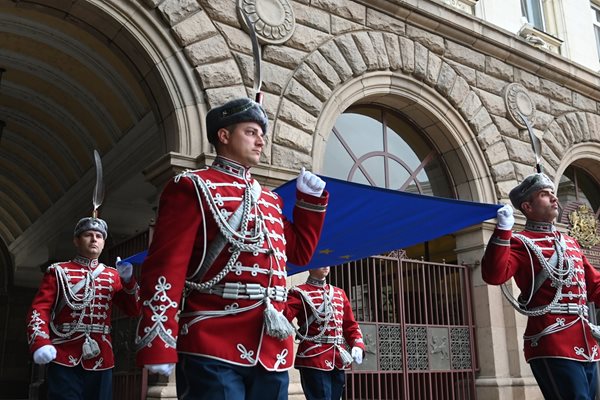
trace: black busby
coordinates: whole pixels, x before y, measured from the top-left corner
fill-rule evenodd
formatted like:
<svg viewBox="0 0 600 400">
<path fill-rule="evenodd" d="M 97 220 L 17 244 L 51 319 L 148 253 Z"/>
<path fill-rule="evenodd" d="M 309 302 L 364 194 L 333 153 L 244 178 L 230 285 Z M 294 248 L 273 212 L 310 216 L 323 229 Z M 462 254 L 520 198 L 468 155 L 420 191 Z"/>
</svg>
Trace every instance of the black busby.
<svg viewBox="0 0 600 400">
<path fill-rule="evenodd" d="M 261 127 L 264 134 L 266 134 L 268 123 L 268 119 L 266 113 L 260 104 L 248 98 L 239 98 L 228 102 L 221 106 L 211 109 L 207 114 L 206 118 L 207 136 L 210 143 L 214 145 L 218 142 L 217 135 L 218 130 L 242 122 L 257 122 Z"/>
<path fill-rule="evenodd" d="M 91 217 L 86 217 L 81 219 L 80 219 L 76 226 L 74 230 L 74 237 L 78 237 L 84 232 L 90 230 L 96 231 L 102 233 L 104 240 L 107 237 L 108 231 L 107 223 L 103 220 L 99 218 Z"/>
<path fill-rule="evenodd" d="M 522 203 L 528 201 L 531 195 L 540 190 L 548 188 L 554 191 L 555 187 L 549 177 L 542 173 L 536 173 L 528 176 L 517 186 L 510 191 L 509 196 L 511 202 L 515 208 L 520 210 Z"/>
</svg>

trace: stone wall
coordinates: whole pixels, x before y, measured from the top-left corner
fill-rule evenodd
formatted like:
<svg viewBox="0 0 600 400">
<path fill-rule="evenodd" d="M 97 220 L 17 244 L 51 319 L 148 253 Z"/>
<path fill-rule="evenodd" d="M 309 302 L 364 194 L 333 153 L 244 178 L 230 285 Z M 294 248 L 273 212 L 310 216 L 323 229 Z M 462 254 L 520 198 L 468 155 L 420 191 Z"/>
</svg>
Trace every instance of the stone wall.
<svg viewBox="0 0 600 400">
<path fill-rule="evenodd" d="M 520 93 L 534 110 L 530 115 L 537 136 L 543 139 L 543 158 L 547 173 L 553 177 L 561 167 L 560 161 L 571 146 L 584 141 L 600 141 L 600 134 L 596 129 L 599 123 L 597 100 L 567 87 L 563 77 L 557 82 L 510 63 L 504 52 L 493 48 L 486 53 L 464 43 L 462 38 L 431 31 L 402 16 L 403 2 L 398 5 L 397 15 L 356 2 L 342 0 L 290 1 L 295 17 L 295 28 L 289 40 L 281 44 L 267 44 L 263 46 L 263 67 L 265 106 L 271 120 L 270 139 L 262 162 L 276 166 L 294 169 L 313 162 L 315 140 L 318 135 L 327 137 L 328 133 L 316 131 L 321 112 L 327 103 L 337 101 L 336 94 L 342 86 L 352 80 L 371 73 L 384 71 L 393 75 L 407 76 L 436 91 L 464 118 L 483 152 L 495 186 L 497 198 L 504 199 L 516 180 L 532 171 L 533 157 L 527 131 L 517 126 L 511 117 L 506 92 L 509 83 L 519 83 Z M 196 72 L 199 86 L 203 90 L 209 108 L 233 97 L 250 95 L 254 67 L 250 39 L 242 28 L 235 1 L 201 0 L 145 0 L 146 6 L 153 9 L 169 28 Z M 456 11 L 439 6 L 447 18 L 473 19 Z M 541 54 L 540 64 L 555 56 L 531 47 L 530 52 Z M 427 17 L 426 10 L 421 10 L 423 19 Z"/>
<path fill-rule="evenodd" d="M 526 125 L 519 115 L 525 115 L 542 144 L 542 163 L 547 174 L 557 180 L 569 164 L 600 150 L 599 114 L 600 78 L 593 72 L 582 68 L 555 54 L 535 48 L 516 36 L 438 2 L 411 0 L 350 1 L 346 0 L 279 0 L 293 9 L 295 26 L 286 42 L 263 44 L 263 86 L 266 109 L 270 119 L 269 140 L 262 162 L 271 169 L 279 171 L 297 170 L 301 166 L 319 166 L 330 131 L 338 115 L 353 102 L 373 102 L 389 105 L 418 122 L 438 148 L 450 170 L 460 199 L 493 202 L 507 199 L 509 190 L 523 177 L 533 172 L 535 159 Z M 250 96 L 254 71 L 251 42 L 238 16 L 237 5 L 254 3 L 250 0 L 140 0 L 168 28 L 196 73 L 197 83 L 209 108 L 237 96 Z M 494 225 L 487 225 L 456 234 L 458 261 L 473 265 L 473 289 L 479 361 L 478 397 L 488 399 L 539 398 L 539 391 L 521 354 L 524 319 L 504 303 L 499 288 L 483 284 L 477 265 Z"/>
</svg>

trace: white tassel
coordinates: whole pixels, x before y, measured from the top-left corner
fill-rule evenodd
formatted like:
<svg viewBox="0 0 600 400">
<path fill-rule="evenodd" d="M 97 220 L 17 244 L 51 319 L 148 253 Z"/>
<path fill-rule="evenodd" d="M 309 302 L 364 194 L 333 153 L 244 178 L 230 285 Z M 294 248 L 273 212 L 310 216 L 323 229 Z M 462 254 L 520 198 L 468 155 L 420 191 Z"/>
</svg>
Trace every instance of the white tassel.
<svg viewBox="0 0 600 400">
<path fill-rule="evenodd" d="M 295 332 L 294 328 L 284 315 L 282 311 L 277 311 L 272 304 L 269 298 L 265 297 L 265 305 L 264 316 L 266 333 L 271 336 L 282 340 L 290 336 Z"/>
<path fill-rule="evenodd" d="M 349 365 L 353 362 L 353 358 L 349 352 L 341 346 L 338 346 L 339 351 L 342 362 L 344 366 Z"/>
</svg>

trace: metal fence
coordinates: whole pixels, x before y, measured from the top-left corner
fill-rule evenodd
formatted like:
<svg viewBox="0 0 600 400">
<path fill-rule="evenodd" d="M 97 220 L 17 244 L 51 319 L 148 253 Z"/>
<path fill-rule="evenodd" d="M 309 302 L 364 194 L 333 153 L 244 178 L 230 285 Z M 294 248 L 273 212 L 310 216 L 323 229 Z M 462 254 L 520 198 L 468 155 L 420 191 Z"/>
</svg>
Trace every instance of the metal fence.
<svg viewBox="0 0 600 400">
<path fill-rule="evenodd" d="M 373 257 L 332 268 L 330 279 L 332 284 L 344 289 L 349 296 L 355 317 L 361 326 L 366 346 L 366 355 L 362 365 L 356 367 L 347 374 L 347 384 L 344 398 L 348 400 L 419 399 L 435 400 L 456 399 L 475 399 L 475 372 L 477 368 L 474 346 L 474 324 L 472 315 L 470 270 L 464 266 L 405 259 L 402 252 L 395 252 L 387 256 Z"/>
</svg>

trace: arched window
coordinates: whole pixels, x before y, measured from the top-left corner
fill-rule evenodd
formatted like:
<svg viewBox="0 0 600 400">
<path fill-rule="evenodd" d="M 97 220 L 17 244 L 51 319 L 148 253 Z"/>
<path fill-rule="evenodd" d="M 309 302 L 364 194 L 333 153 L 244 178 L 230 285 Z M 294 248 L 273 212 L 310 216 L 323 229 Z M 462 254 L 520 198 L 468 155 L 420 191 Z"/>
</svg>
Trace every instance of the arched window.
<svg viewBox="0 0 600 400">
<path fill-rule="evenodd" d="M 574 165 L 570 165 L 564 172 L 559 182 L 557 193 L 559 201 L 563 208 L 562 214 L 566 214 L 566 211 L 570 211 L 570 205 L 575 204 L 584 204 L 590 207 L 598 218 L 600 211 L 600 186 L 597 181 L 584 169 Z M 560 217 L 561 222 L 566 222 L 567 214 Z"/>
<path fill-rule="evenodd" d="M 363 184 L 425 195 L 450 198 L 457 198 L 447 174 L 445 166 L 438 152 L 425 135 L 407 118 L 388 108 L 371 105 L 351 106 L 338 117 L 327 143 L 322 173 L 327 176 Z M 450 234 L 431 241 L 419 244 L 406 249 L 406 255 L 411 258 L 422 258 L 429 261 L 441 261 L 454 262 L 456 259 L 454 238 Z"/>
<path fill-rule="evenodd" d="M 379 187 L 441 197 L 455 198 L 454 194 L 437 151 L 409 120 L 388 109 L 372 106 L 354 106 L 338 117 L 327 144 L 324 163 L 323 174 L 345 180 Z"/>
</svg>

